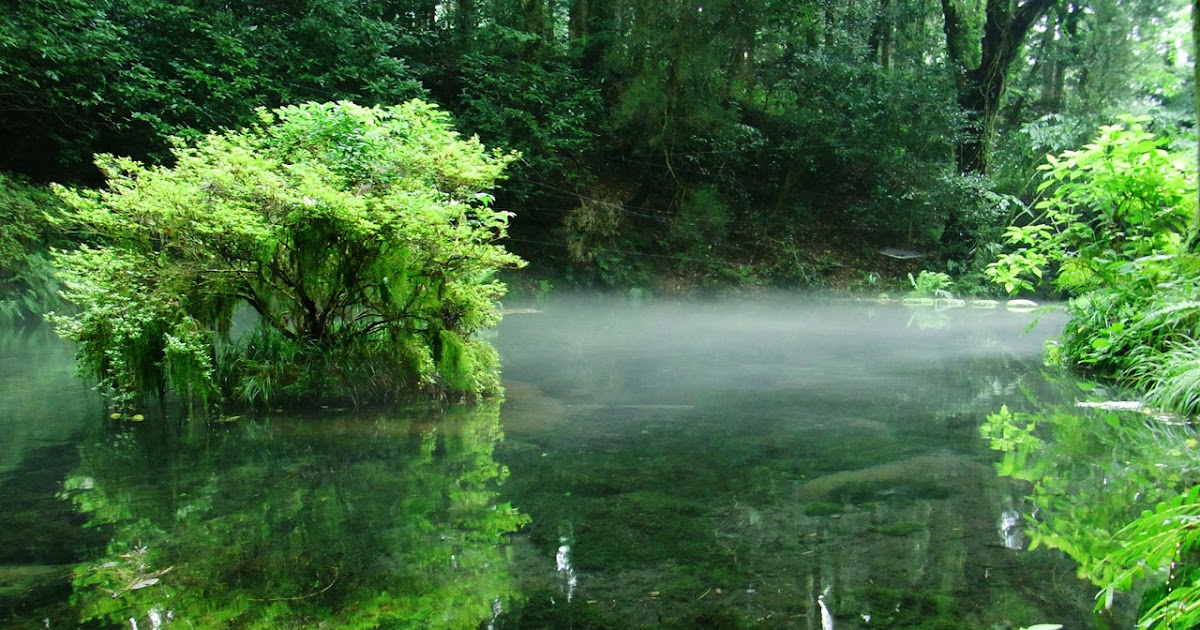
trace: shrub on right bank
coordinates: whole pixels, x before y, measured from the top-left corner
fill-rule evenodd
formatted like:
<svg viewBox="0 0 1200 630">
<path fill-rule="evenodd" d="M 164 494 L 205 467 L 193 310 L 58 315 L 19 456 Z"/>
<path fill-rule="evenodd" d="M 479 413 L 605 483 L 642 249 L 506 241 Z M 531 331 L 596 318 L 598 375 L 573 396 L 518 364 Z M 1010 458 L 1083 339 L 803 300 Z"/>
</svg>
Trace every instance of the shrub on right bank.
<svg viewBox="0 0 1200 630">
<path fill-rule="evenodd" d="M 989 266 L 988 275 L 1011 293 L 1034 289 L 1046 281 L 1069 295 L 1069 318 L 1056 354 L 1063 362 L 1144 393 L 1146 402 L 1157 408 L 1193 417 L 1200 411 L 1200 255 L 1195 250 L 1196 187 L 1195 164 L 1191 156 L 1171 153 L 1164 142 L 1144 128 L 1145 119 L 1125 117 L 1120 124 L 1103 127 L 1095 141 L 1076 151 L 1047 156 L 1038 201 L 1024 223 L 1009 227 L 1005 238 L 1012 249 Z M 1200 569 L 1193 560 L 1200 543 L 1196 527 L 1200 520 L 1200 490 L 1194 487 L 1144 513 L 1113 535 L 1114 549 L 1098 561 L 1105 570 L 1091 573 L 1102 592 L 1098 607 L 1110 605 L 1114 591 L 1131 589 L 1135 580 L 1169 569 L 1166 585 L 1148 589 L 1143 599 L 1139 627 L 1194 628 L 1200 617 Z"/>
</svg>

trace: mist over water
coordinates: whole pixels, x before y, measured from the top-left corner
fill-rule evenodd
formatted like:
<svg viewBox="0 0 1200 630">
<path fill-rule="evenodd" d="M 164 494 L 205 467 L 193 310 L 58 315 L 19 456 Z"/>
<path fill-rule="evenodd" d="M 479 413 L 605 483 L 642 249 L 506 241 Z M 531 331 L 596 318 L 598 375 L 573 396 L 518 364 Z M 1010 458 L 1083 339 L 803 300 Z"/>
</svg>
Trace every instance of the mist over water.
<svg viewBox="0 0 1200 630">
<path fill-rule="evenodd" d="M 85 383 L 75 381 L 72 349 L 45 327 L 12 329 L 0 331 L 0 436 L 0 475 L 7 473 L 19 464 L 29 451 L 63 442 L 86 427 L 100 412 L 99 400 Z"/>
<path fill-rule="evenodd" d="M 928 308 L 913 309 L 896 304 L 775 300 L 755 303 L 664 303 L 638 307 L 583 301 L 555 305 L 538 314 L 512 316 L 503 324 L 497 344 L 502 354 L 506 381 L 533 385 L 578 410 L 597 405 L 625 411 L 590 420 L 611 423 L 657 406 L 686 406 L 688 413 L 675 414 L 699 420 L 714 414 L 729 426 L 784 423 L 790 427 L 818 426 L 843 418 L 867 418 L 888 424 L 889 430 L 902 430 L 956 410 L 973 411 L 982 398 L 993 399 L 997 408 L 1021 381 L 1040 368 L 1043 341 L 1061 331 L 1062 315 L 967 309 L 938 312 Z M 981 446 L 972 432 L 972 449 Z M 508 403 L 521 404 L 518 393 Z"/>
<path fill-rule="evenodd" d="M 773 299 L 753 302 L 654 303 L 639 306 L 594 300 L 551 303 L 543 312 L 506 317 L 498 336 L 508 396 L 502 417 L 506 435 L 496 454 L 512 471 L 503 495 L 534 520 L 524 537 L 523 589 L 532 596 L 522 611 L 509 616 L 512 628 L 593 618 L 599 627 L 636 627 L 671 618 L 685 627 L 715 627 L 735 619 L 771 627 L 839 628 L 902 627 L 929 622 L 931 627 L 1016 627 L 1051 621 L 1090 624 L 1091 592 L 1055 554 L 1025 552 L 1014 540 L 1012 516 L 1022 508 L 1021 489 L 993 473 L 994 456 L 978 432 L 982 421 L 1005 404 L 1020 408 L 1027 392 L 1044 389 L 1040 373 L 1043 342 L 1061 331 L 1061 313 L 1015 313 L 1000 309 L 937 309 L 865 302 Z M 555 550 L 569 538 L 574 571 L 569 606 L 553 579 Z M 1068 586 L 1048 605 L 1038 590 L 1054 581 Z"/>
</svg>

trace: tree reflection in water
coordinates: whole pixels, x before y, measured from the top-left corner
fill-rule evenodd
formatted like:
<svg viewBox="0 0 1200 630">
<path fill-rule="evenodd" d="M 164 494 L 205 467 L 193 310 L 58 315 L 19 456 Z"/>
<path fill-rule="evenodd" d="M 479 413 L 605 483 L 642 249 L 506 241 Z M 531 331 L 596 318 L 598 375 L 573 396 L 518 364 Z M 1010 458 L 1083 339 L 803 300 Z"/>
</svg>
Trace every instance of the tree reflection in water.
<svg viewBox="0 0 1200 630">
<path fill-rule="evenodd" d="M 1110 617 L 1117 609 L 1151 605 L 1164 595 L 1167 565 L 1147 556 L 1121 560 L 1131 542 L 1129 524 L 1158 502 L 1178 496 L 1186 488 L 1200 484 L 1200 459 L 1195 457 L 1196 429 L 1191 425 L 1131 405 L 1109 400 L 1108 392 L 1085 383 L 1076 392 L 1077 404 L 1035 405 L 1031 411 L 1015 411 L 1005 407 L 990 416 L 980 430 L 993 449 L 1004 453 L 997 466 L 999 474 L 1028 483 L 1028 503 L 1023 510 L 1032 549 L 1042 545 L 1063 551 L 1079 564 L 1078 575 L 1101 587 L 1133 589 L 1132 601 L 1113 601 L 1113 591 L 1098 600 L 1097 610 Z M 1130 570 L 1151 578 L 1138 584 L 1127 578 Z M 1072 387 L 1070 379 L 1063 379 L 1063 387 Z"/>
<path fill-rule="evenodd" d="M 177 623 L 189 627 L 377 627 L 474 628 L 499 614 L 515 595 L 505 556 L 506 537 L 527 520 L 509 505 L 496 503 L 497 489 L 508 472 L 492 458 L 494 446 L 501 439 L 498 400 L 470 406 L 408 408 L 396 413 L 293 419 L 238 420 L 225 426 L 177 431 L 151 421 L 108 428 L 83 445 L 81 464 L 64 486 L 80 512 L 90 515 L 90 526 L 105 528 L 112 538 L 104 553 L 77 567 L 74 579 L 75 599 L 85 618 L 141 628 Z"/>
</svg>

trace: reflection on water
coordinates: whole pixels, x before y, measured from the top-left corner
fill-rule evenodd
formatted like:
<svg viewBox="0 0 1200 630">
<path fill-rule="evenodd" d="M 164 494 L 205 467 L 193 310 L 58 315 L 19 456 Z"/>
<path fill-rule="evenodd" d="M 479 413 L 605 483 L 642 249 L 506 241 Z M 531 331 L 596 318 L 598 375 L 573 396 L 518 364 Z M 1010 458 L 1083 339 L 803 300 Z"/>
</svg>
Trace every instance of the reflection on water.
<svg viewBox="0 0 1200 630">
<path fill-rule="evenodd" d="M 525 521 L 513 509 L 495 502 L 495 489 L 505 470 L 491 458 L 499 433 L 499 403 L 410 410 L 390 414 L 363 414 L 253 422 L 207 431 L 177 432 L 146 424 L 109 427 L 82 445 L 82 462 L 65 483 L 66 492 L 93 526 L 110 533 L 105 551 L 74 569 L 74 585 L 83 618 L 136 628 L 182 627 L 371 627 L 476 628 L 515 596 L 501 542 Z"/>
<path fill-rule="evenodd" d="M 817 600 L 820 611 L 821 625 L 821 630 L 834 630 L 834 625 L 833 617 L 826 603 L 826 596 L 831 592 L 831 587 L 826 587 L 824 591 L 818 596 Z"/>
<path fill-rule="evenodd" d="M 571 547 L 568 543 L 570 540 L 564 537 L 559 539 L 561 544 L 556 552 L 556 569 L 560 576 L 565 594 L 567 603 L 572 602 L 575 589 L 578 583 L 570 558 Z"/>
<path fill-rule="evenodd" d="M 431 628 L 956 628 L 1013 629 L 1044 622 L 1095 628 L 1091 587 L 1075 578 L 1076 566 L 1044 547 L 1030 552 L 1021 535 L 1031 510 L 1025 478 L 996 477 L 998 456 L 980 436 L 980 424 L 1004 404 L 1017 411 L 1064 394 L 1040 375 L 1041 340 L 1062 325 L 1054 314 L 1026 335 L 1034 314 L 964 309 L 921 311 L 897 305 L 767 302 L 717 305 L 551 304 L 545 312 L 508 317 L 495 338 L 505 363 L 507 400 L 478 406 L 422 407 L 383 412 L 314 411 L 309 417 L 245 418 L 208 427 L 149 416 L 144 422 L 109 422 L 70 375 L 69 356 L 57 345 L 55 368 L 35 367 L 39 344 L 0 347 L 13 419 L 4 419 L 21 441 L 5 443 L 1 519 L 22 510 L 29 515 L 6 530 L 8 555 L 0 562 L 0 626 L 70 628 L 87 618 L 94 627 Z M 1068 470 L 1070 456 L 1052 463 Z"/>
<path fill-rule="evenodd" d="M 1024 520 L 1020 512 L 1010 509 L 1004 511 L 1001 515 L 999 527 L 1001 538 L 1005 547 L 1014 550 L 1021 550 L 1025 548 L 1026 542 L 1026 537 L 1024 533 Z"/>
<path fill-rule="evenodd" d="M 80 528 L 83 519 L 74 513 L 69 503 L 56 497 L 62 481 L 78 460 L 74 445 L 81 431 L 100 417 L 100 404 L 83 384 L 75 381 L 71 350 L 46 328 L 13 328 L 0 330 L 0 628 L 45 627 L 44 620 L 65 621 L 73 628 L 77 619 L 61 610 L 59 603 L 69 595 L 69 575 L 81 549 L 96 541 Z"/>
<path fill-rule="evenodd" d="M 1048 397 L 1023 412 L 1004 408 L 990 415 L 980 429 L 993 448 L 1003 454 L 998 466 L 999 474 L 1028 483 L 1025 519 L 1031 543 L 1062 550 L 1079 564 L 1079 573 L 1105 586 L 1117 571 L 1108 555 L 1122 550 L 1122 536 L 1115 534 L 1162 501 L 1179 496 L 1185 489 L 1200 485 L 1200 461 L 1194 453 L 1200 434 L 1195 425 L 1143 408 L 1142 404 L 1112 399 L 1112 393 L 1062 377 L 1057 384 L 1072 394 L 1065 403 L 1062 398 Z M 1135 585 L 1134 593 L 1116 603 L 1127 608 L 1138 607 L 1141 588 L 1148 588 L 1152 599 L 1161 598 L 1172 576 L 1163 568 L 1159 575 L 1149 575 L 1148 583 Z M 1135 555 L 1135 563 L 1154 573 L 1152 562 Z M 1158 521 L 1169 531 L 1169 518 Z M 1070 398 L 1087 398 L 1073 403 Z"/>
<path fill-rule="evenodd" d="M 0 435 L 0 476 L 18 467 L 30 450 L 65 441 L 99 413 L 99 403 L 86 386 L 73 380 L 74 366 L 71 349 L 45 327 L 0 329 Z"/>
<path fill-rule="evenodd" d="M 900 305 L 781 303 L 728 305 L 562 305 L 505 320 L 498 338 L 509 394 L 503 416 L 507 437 L 496 454 L 513 472 L 503 493 L 534 521 L 521 537 L 514 570 L 528 601 L 499 620 L 508 627 L 634 627 L 929 628 L 1010 628 L 1052 622 L 1078 628 L 1092 626 L 1092 592 L 1056 552 L 1023 552 L 1013 531 L 999 538 L 996 526 L 1025 490 L 994 475 L 994 456 L 977 432 L 983 419 L 1002 404 L 1018 405 L 1041 387 L 1041 344 L 1062 322 L 1052 313 L 1029 335 L 1024 331 L 1038 315 L 964 309 L 919 314 Z M 571 562 L 578 583 L 572 602 L 562 602 L 548 559 L 561 554 L 562 525 L 572 526 Z"/>
</svg>

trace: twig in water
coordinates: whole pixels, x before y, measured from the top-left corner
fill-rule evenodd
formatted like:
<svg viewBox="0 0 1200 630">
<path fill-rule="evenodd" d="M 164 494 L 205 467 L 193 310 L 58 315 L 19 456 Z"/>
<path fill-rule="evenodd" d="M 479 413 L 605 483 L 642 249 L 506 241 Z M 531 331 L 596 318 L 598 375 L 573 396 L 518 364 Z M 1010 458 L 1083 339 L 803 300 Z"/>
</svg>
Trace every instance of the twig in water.
<svg viewBox="0 0 1200 630">
<path fill-rule="evenodd" d="M 332 588 L 336 583 L 339 577 L 339 572 L 338 567 L 334 566 L 335 575 L 333 579 L 327 586 L 320 590 L 301 596 L 270 598 L 251 598 L 250 601 L 268 602 L 283 601 L 296 601 L 311 598 L 323 594 Z"/>
</svg>

